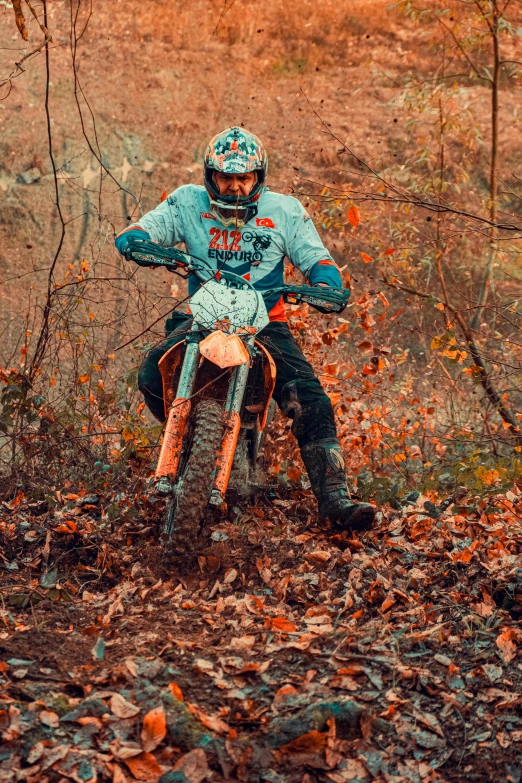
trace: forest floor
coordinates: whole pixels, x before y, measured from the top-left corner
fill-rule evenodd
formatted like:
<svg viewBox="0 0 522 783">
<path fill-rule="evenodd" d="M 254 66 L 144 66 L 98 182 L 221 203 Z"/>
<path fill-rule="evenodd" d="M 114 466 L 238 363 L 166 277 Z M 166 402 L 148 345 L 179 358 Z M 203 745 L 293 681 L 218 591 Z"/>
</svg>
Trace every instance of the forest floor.
<svg viewBox="0 0 522 783">
<path fill-rule="evenodd" d="M 303 490 L 238 508 L 208 523 L 209 544 L 188 574 L 177 576 L 158 565 L 159 504 L 139 484 L 128 495 L 65 490 L 44 502 L 30 502 L 21 495 L 2 507 L 0 674 L 1 781 L 159 781 L 267 781 L 271 783 L 331 781 L 441 781 L 521 781 L 522 770 L 522 632 L 518 623 L 522 607 L 522 493 L 517 487 L 503 495 L 436 501 L 422 496 L 399 509 L 383 508 L 374 531 L 350 537 L 319 528 L 308 496 Z"/>
</svg>

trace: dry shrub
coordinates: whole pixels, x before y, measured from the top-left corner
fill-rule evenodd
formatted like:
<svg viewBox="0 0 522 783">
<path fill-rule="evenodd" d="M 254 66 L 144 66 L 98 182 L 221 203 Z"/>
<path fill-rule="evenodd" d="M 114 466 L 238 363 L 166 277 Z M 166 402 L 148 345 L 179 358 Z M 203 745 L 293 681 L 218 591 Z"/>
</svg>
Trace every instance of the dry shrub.
<svg viewBox="0 0 522 783">
<path fill-rule="evenodd" d="M 221 0 L 194 0 L 189 5 L 178 0 L 173 3 L 166 0 L 149 1 L 136 7 L 134 32 L 140 37 L 149 36 L 154 40 L 171 42 L 178 48 L 202 48 L 202 53 L 213 42 L 254 47 L 259 57 L 287 57 L 287 62 L 279 63 L 278 68 L 289 72 L 303 70 L 293 63 L 294 58 L 315 62 L 327 55 L 336 60 L 345 56 L 345 47 L 349 41 L 366 35 L 389 34 L 392 24 L 392 13 L 386 0 L 356 0 L 348 5 L 330 0 L 305 0 L 297 5 L 283 0 L 270 0 L 261 6 L 256 0 L 228 0 L 228 12 Z"/>
</svg>

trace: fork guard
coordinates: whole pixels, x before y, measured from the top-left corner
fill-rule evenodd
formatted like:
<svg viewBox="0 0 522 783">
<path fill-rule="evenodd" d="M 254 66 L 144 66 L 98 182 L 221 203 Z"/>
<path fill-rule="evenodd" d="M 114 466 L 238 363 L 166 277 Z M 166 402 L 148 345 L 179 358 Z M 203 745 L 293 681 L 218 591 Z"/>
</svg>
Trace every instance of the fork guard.
<svg viewBox="0 0 522 783">
<path fill-rule="evenodd" d="M 182 450 L 183 440 L 187 423 L 191 409 L 191 400 L 180 398 L 174 401 L 168 414 L 166 425 L 164 431 L 162 444 L 156 470 L 155 477 L 156 481 L 166 478 L 172 483 L 175 479 Z"/>
</svg>

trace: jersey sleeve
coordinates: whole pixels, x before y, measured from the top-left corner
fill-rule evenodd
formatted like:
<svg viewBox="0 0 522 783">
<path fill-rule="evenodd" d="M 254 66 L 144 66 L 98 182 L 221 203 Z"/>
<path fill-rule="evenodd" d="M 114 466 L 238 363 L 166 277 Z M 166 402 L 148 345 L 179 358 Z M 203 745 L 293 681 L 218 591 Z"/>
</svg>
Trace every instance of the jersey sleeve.
<svg viewBox="0 0 522 783">
<path fill-rule="evenodd" d="M 141 229 L 147 233 L 151 240 L 157 242 L 164 247 L 170 247 L 185 240 L 182 220 L 184 196 L 184 188 L 178 188 L 155 208 L 144 215 L 135 223 L 127 227 L 119 236 L 123 235 L 127 232 Z"/>
<path fill-rule="evenodd" d="M 291 207 L 288 214 L 286 244 L 286 253 L 292 264 L 298 268 L 312 286 L 321 283 L 334 287 L 342 287 L 342 280 L 339 270 L 332 257 L 325 247 L 312 220 L 302 205 L 297 199 L 291 198 Z"/>
</svg>

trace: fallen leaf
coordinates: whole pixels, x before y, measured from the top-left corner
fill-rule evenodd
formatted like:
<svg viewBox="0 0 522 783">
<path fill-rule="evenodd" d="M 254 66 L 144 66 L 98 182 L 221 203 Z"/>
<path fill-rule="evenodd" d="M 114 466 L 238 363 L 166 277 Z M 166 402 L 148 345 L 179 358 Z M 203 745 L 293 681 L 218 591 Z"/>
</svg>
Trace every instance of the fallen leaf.
<svg viewBox="0 0 522 783">
<path fill-rule="evenodd" d="M 230 641 L 230 649 L 237 651 L 242 651 L 250 649 L 254 646 L 256 640 L 254 636 L 250 635 L 246 635 L 241 637 L 233 637 Z"/>
<path fill-rule="evenodd" d="M 205 659 L 199 658 L 195 662 L 196 667 L 203 672 L 209 672 L 214 670 L 214 664 L 210 661 Z"/>
<path fill-rule="evenodd" d="M 125 763 L 134 777 L 138 780 L 153 783 L 157 783 L 163 771 L 155 758 L 151 753 L 143 751 L 139 754 L 124 760 Z"/>
<path fill-rule="evenodd" d="M 250 595 L 246 594 L 244 599 L 245 605 L 249 611 L 255 614 L 258 614 L 264 611 L 264 602 L 258 597 L 254 595 Z"/>
<path fill-rule="evenodd" d="M 216 573 L 220 570 L 221 564 L 220 560 L 216 557 L 211 555 L 206 558 L 206 567 L 209 573 Z"/>
<path fill-rule="evenodd" d="M 40 760 L 43 755 L 45 751 L 44 746 L 42 742 L 38 742 L 30 748 L 29 752 L 26 759 L 28 764 L 31 765 L 35 764 L 39 760 Z"/>
<path fill-rule="evenodd" d="M 211 773 L 204 750 L 200 749 L 195 749 L 181 757 L 174 766 L 174 771 L 178 771 L 183 772 L 189 783 L 201 783 L 205 778 L 209 777 Z"/>
<path fill-rule="evenodd" d="M 10 742 L 18 738 L 21 734 L 20 721 L 20 711 L 18 708 L 11 704 L 9 708 L 9 727 L 2 732 L 2 739 L 6 742 Z"/>
<path fill-rule="evenodd" d="M 343 779 L 349 781 L 365 780 L 368 776 L 366 770 L 362 763 L 356 759 L 346 758 L 343 770 Z M 399 777 L 400 782 L 408 780 L 403 776 L 401 781 Z"/>
<path fill-rule="evenodd" d="M 182 692 L 180 688 L 174 681 L 169 684 L 169 688 L 171 692 L 175 699 L 182 702 L 184 701 L 184 698 Z"/>
<path fill-rule="evenodd" d="M 61 533 L 70 534 L 75 533 L 77 529 L 77 524 L 72 520 L 67 520 L 62 524 L 58 525 L 54 530 Z"/>
<path fill-rule="evenodd" d="M 434 714 L 427 712 L 421 710 L 417 708 L 413 708 L 412 712 L 415 718 L 437 734 L 444 739 L 444 734 L 441 726 L 438 719 Z"/>
<path fill-rule="evenodd" d="M 516 655 L 517 648 L 514 639 L 516 639 L 516 631 L 512 627 L 503 632 L 497 637 L 496 642 L 497 647 L 501 650 L 503 657 L 505 663 L 509 663 Z"/>
<path fill-rule="evenodd" d="M 306 559 L 310 560 L 313 562 L 321 564 L 329 561 L 331 557 L 330 552 L 321 550 L 316 550 L 305 554 Z"/>
<path fill-rule="evenodd" d="M 219 717 L 208 715 L 201 709 L 195 705 L 187 702 L 187 706 L 191 713 L 195 715 L 204 726 L 212 731 L 222 734 L 228 734 L 229 730 L 228 724 Z"/>
<path fill-rule="evenodd" d="M 56 745 L 49 750 L 42 765 L 42 770 L 47 769 L 53 766 L 57 762 L 62 760 L 66 758 L 70 750 L 70 746 L 66 745 Z"/>
<path fill-rule="evenodd" d="M 119 739 L 114 739 L 109 745 L 109 749 L 113 756 L 119 760 L 126 761 L 143 753 L 143 749 L 134 742 L 123 745 Z"/>
<path fill-rule="evenodd" d="M 44 710 L 40 712 L 39 717 L 40 722 L 47 726 L 51 728 L 57 728 L 59 725 L 59 716 L 55 712 L 51 711 Z"/>
<path fill-rule="evenodd" d="M 116 763 L 113 766 L 113 772 L 112 783 L 128 783 L 128 779 L 120 767 Z"/>
<path fill-rule="evenodd" d="M 285 648 L 293 648 L 301 650 L 307 650 L 310 646 L 312 642 L 317 640 L 317 634 L 310 632 L 302 634 L 297 640 L 292 640 L 284 644 Z"/>
<path fill-rule="evenodd" d="M 320 731 L 313 730 L 302 735 L 291 742 L 279 748 L 281 752 L 290 754 L 297 753 L 304 753 L 322 750 L 326 745 L 328 734 Z"/>
<path fill-rule="evenodd" d="M 166 735 L 167 731 L 165 714 L 162 707 L 158 707 L 149 711 L 145 716 L 143 722 L 143 726 L 141 734 L 143 749 L 148 752 L 154 751 L 162 741 Z"/>
<path fill-rule="evenodd" d="M 223 582 L 226 584 L 230 584 L 234 582 L 238 575 L 238 571 L 234 568 L 229 568 L 226 572 L 223 578 Z"/>
<path fill-rule="evenodd" d="M 265 623 L 265 627 L 269 628 L 271 630 L 289 633 L 295 632 L 297 630 L 297 626 L 294 623 L 283 617 L 268 618 Z"/>
<path fill-rule="evenodd" d="M 277 691 L 275 695 L 273 700 L 273 704 L 276 708 L 286 704 L 288 700 L 292 697 L 297 695 L 297 689 L 291 685 L 284 685 Z"/>
<path fill-rule="evenodd" d="M 396 599 L 392 596 L 387 596 L 382 603 L 381 608 L 381 612 L 385 612 L 389 609 L 396 603 Z"/>
<path fill-rule="evenodd" d="M 496 736 L 497 741 L 502 748 L 505 749 L 510 746 L 511 743 L 509 734 L 505 732 L 500 732 L 496 734 Z"/>
<path fill-rule="evenodd" d="M 450 666 L 452 662 L 450 658 L 447 656 L 443 654 L 438 653 L 434 655 L 434 660 L 441 664 L 442 665 L 446 666 Z"/>
<path fill-rule="evenodd" d="M 127 701 L 120 695 L 116 693 L 110 699 L 109 705 L 112 712 L 119 718 L 124 719 L 133 717 L 140 712 L 140 708 L 132 703 Z"/>
<path fill-rule="evenodd" d="M 503 675 L 502 667 L 491 664 L 485 664 L 483 667 L 485 673 L 491 683 L 493 683 L 501 679 Z"/>
</svg>

